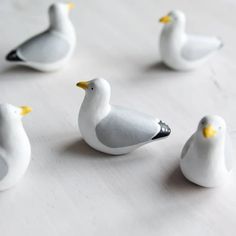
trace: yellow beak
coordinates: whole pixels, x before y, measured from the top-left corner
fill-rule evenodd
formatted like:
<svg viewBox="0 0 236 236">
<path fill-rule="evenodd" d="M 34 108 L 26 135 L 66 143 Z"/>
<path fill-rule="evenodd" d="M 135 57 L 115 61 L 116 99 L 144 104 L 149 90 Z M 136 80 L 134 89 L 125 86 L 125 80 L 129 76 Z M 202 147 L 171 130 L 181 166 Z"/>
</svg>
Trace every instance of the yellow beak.
<svg viewBox="0 0 236 236">
<path fill-rule="evenodd" d="M 159 22 L 166 24 L 170 22 L 171 22 L 171 17 L 167 15 L 165 16 L 161 18 L 160 18 Z"/>
<path fill-rule="evenodd" d="M 76 86 L 81 88 L 85 90 L 88 89 L 89 85 L 89 82 L 83 81 L 79 82 L 76 84 Z"/>
<path fill-rule="evenodd" d="M 21 106 L 20 109 L 21 109 L 21 113 L 19 113 L 23 116 L 24 116 L 31 112 L 32 110 L 32 108 L 28 106 Z"/>
<path fill-rule="evenodd" d="M 214 126 L 208 125 L 207 127 L 203 128 L 203 136 L 206 138 L 210 138 L 215 136 L 217 132 L 213 127 Z"/>
<path fill-rule="evenodd" d="M 74 7 L 75 9 L 75 4 L 70 2 L 70 3 L 67 4 L 69 10 L 73 9 Z"/>
</svg>

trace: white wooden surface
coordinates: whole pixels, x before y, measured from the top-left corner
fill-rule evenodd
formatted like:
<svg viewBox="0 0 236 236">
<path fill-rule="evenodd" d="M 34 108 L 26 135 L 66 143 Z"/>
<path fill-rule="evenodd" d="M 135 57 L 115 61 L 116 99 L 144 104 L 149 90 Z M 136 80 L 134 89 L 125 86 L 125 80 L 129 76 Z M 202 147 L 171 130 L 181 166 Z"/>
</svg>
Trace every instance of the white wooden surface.
<svg viewBox="0 0 236 236">
<path fill-rule="evenodd" d="M 236 128 L 236 109 L 235 105 L 236 93 L 236 2 L 232 0 L 200 0 L 196 1 L 182 0 L 85 0 L 75 1 L 76 7 L 71 16 L 77 31 L 78 43 L 73 59 L 67 67 L 56 73 L 43 74 L 19 67 L 14 67 L 5 62 L 4 57 L 8 51 L 28 37 L 44 29 L 47 24 L 47 8 L 51 1 L 43 0 L 1 0 L 0 13 L 0 101 L 19 105 L 23 104 L 31 105 L 34 110 L 32 114 L 24 119 L 25 128 L 30 138 L 32 146 L 32 161 L 25 177 L 14 189 L 0 194 L 0 236 L 7 236 L 42 236 L 86 235 L 117 236 L 146 236 L 205 235 L 209 236 L 228 235 L 236 235 L 236 172 L 232 174 L 231 182 L 221 188 L 215 189 L 204 189 L 193 185 L 184 179 L 178 168 L 179 154 L 184 143 L 195 129 L 200 118 L 206 114 L 219 114 L 225 118 L 234 137 Z M 90 79 L 94 77 L 103 77 L 108 79 L 112 86 L 112 102 L 153 114 L 167 122 L 173 130 L 171 137 L 162 141 L 150 144 L 126 156 L 112 157 L 93 151 L 81 140 L 77 125 L 77 116 L 84 93 L 74 86 L 77 81 Z M 188 18 L 187 27 L 190 32 L 221 36 L 225 43 L 224 49 L 218 53 L 204 66 L 193 72 L 185 73 L 177 73 L 157 64 L 159 56 L 157 46 L 158 36 L 162 26 L 158 22 L 158 18 L 175 8 L 181 9 L 186 12 Z M 232 140 L 236 145 L 236 137 Z"/>
</svg>

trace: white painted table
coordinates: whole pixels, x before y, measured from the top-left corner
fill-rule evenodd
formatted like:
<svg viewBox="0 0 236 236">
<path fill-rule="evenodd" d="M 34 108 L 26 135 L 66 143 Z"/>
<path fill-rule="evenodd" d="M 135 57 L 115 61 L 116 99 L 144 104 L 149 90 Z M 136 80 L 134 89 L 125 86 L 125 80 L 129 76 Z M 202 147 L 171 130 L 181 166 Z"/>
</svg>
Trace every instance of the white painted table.
<svg viewBox="0 0 236 236">
<path fill-rule="evenodd" d="M 14 67 L 5 62 L 4 57 L 8 51 L 28 37 L 44 29 L 47 24 L 47 8 L 51 1 L 33 0 L 2 0 L 0 10 L 0 101 L 19 105 L 23 104 L 31 105 L 34 110 L 32 114 L 23 120 L 32 145 L 32 161 L 25 177 L 14 189 L 0 194 L 0 236 L 42 236 L 85 236 L 89 235 L 114 236 L 174 236 L 205 235 L 209 236 L 228 235 L 236 235 L 236 171 L 232 174 L 231 182 L 221 188 L 215 189 L 204 189 L 193 185 L 184 179 L 178 168 L 179 155 L 182 147 L 186 140 L 195 129 L 200 118 L 206 114 L 219 114 L 225 118 L 232 133 L 236 130 L 236 109 L 235 105 L 236 93 L 236 2 L 232 0 L 201 0 L 197 1 L 181 0 L 168 0 L 164 1 L 152 0 L 92 0 L 76 1 L 76 7 L 71 16 L 77 31 L 78 43 L 74 57 L 70 64 L 60 72 L 45 74 L 19 67 Z M 171 137 L 162 141 L 150 144 L 126 156 L 112 157 L 94 151 L 81 141 L 77 125 L 77 116 L 84 93 L 74 86 L 78 80 L 87 80 L 94 77 L 103 77 L 108 79 L 112 86 L 112 103 L 122 104 L 157 116 L 167 122 L 173 130 Z M 175 8 L 181 9 L 187 13 L 188 21 L 188 29 L 195 33 L 203 33 L 222 37 L 226 46 L 207 64 L 198 70 L 188 73 L 176 73 L 158 65 L 157 39 L 162 26 L 158 22 L 158 18 Z"/>
</svg>

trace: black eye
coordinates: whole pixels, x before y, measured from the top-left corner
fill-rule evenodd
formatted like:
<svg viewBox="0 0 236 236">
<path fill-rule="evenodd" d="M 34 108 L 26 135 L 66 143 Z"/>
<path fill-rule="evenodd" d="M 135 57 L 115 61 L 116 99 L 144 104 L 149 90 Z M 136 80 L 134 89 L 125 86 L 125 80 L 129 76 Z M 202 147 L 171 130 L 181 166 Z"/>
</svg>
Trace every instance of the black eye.
<svg viewBox="0 0 236 236">
<path fill-rule="evenodd" d="M 95 88 L 91 87 L 91 91 L 92 90 Z"/>
</svg>

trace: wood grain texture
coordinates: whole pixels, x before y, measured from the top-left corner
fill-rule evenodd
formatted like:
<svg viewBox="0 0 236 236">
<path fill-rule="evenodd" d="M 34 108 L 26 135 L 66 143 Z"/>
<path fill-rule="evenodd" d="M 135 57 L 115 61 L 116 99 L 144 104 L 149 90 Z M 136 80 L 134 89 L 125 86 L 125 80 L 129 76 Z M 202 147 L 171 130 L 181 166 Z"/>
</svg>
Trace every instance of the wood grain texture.
<svg viewBox="0 0 236 236">
<path fill-rule="evenodd" d="M 233 136 L 233 143 L 236 144 L 236 109 L 235 105 L 236 93 L 236 30 L 236 4 L 234 0 L 202 0 L 196 1 L 182 0 L 139 0 L 75 0 L 76 7 L 71 16 L 76 28 L 78 40 L 75 54 L 68 66 L 59 72 L 46 74 L 20 67 L 12 66 L 4 60 L 5 55 L 14 47 L 30 36 L 44 29 L 47 24 L 47 7 L 53 1 L 41 0 L 1 0 L 0 20 L 0 101 L 20 105 L 26 104 L 33 107 L 33 112 L 23 120 L 32 145 L 32 161 L 25 177 L 14 189 L 0 194 L 0 235 L 5 236 L 35 236 L 42 235 L 47 236 L 81 235 L 124 236 L 137 235 L 162 236 L 205 235 L 210 236 L 235 235 L 236 203 L 235 170 L 230 182 L 221 188 L 215 189 L 204 189 L 196 186 L 185 180 L 179 170 L 178 164 L 182 147 L 196 128 L 201 117 L 207 114 L 217 114 L 224 117 Z M 110 81 L 112 88 L 112 103 L 138 109 L 163 119 L 173 130 L 172 135 L 167 139 L 147 145 L 126 156 L 113 157 L 93 151 L 80 138 L 77 123 L 77 116 L 84 94 L 74 85 L 77 81 L 90 79 L 94 77 L 104 77 Z M 187 27 L 189 32 L 221 36 L 226 46 L 204 66 L 193 72 L 181 73 L 173 72 L 158 64 L 159 56 L 157 45 L 161 26 L 158 22 L 158 18 L 175 8 L 182 9 L 187 15 Z"/>
</svg>

